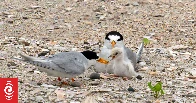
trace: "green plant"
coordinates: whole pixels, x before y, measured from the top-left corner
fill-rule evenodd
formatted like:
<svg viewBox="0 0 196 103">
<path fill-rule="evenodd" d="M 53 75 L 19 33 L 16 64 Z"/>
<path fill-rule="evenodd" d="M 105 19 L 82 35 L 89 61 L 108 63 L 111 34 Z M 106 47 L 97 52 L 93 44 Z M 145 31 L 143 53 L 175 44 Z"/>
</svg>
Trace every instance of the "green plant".
<svg viewBox="0 0 196 103">
<path fill-rule="evenodd" d="M 150 43 L 150 40 L 146 38 L 144 38 L 143 41 L 145 46 Z"/>
<path fill-rule="evenodd" d="M 163 95 L 164 93 L 163 89 L 162 88 L 162 82 L 158 82 L 155 86 L 152 86 L 151 82 L 148 82 L 148 86 L 154 93 L 154 97 L 157 98 L 161 95 L 159 94 Z"/>
</svg>

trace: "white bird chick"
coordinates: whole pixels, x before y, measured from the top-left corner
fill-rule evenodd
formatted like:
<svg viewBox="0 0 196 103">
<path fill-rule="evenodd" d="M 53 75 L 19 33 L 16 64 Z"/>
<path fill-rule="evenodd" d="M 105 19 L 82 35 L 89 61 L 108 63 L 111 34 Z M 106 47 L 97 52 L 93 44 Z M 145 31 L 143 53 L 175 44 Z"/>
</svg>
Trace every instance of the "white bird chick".
<svg viewBox="0 0 196 103">
<path fill-rule="evenodd" d="M 112 68 L 115 75 L 122 77 L 126 77 L 130 78 L 134 76 L 136 77 L 139 75 L 135 72 L 133 64 L 129 58 L 124 55 L 124 48 L 118 48 L 116 47 L 112 49 L 111 54 L 109 57 L 112 57 L 112 61 L 114 62 Z"/>
</svg>

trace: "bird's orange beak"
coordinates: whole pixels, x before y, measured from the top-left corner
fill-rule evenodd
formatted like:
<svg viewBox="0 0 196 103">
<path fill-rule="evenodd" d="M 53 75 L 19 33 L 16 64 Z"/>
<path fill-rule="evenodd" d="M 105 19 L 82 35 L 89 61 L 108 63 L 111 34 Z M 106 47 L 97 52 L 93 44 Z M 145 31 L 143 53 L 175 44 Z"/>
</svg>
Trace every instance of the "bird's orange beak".
<svg viewBox="0 0 196 103">
<path fill-rule="evenodd" d="M 112 47 L 113 49 L 116 43 L 114 40 L 111 42 Z"/>
<path fill-rule="evenodd" d="M 102 58 L 99 58 L 97 61 L 104 64 L 108 64 L 110 62 Z"/>
</svg>

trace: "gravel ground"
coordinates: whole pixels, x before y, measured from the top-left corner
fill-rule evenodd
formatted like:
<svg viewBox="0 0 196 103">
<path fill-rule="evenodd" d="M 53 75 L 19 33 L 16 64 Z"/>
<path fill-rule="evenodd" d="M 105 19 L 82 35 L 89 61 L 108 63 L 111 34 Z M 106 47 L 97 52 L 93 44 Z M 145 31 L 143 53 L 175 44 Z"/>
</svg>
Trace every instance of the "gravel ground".
<svg viewBox="0 0 196 103">
<path fill-rule="evenodd" d="M 97 103 L 95 102 L 104 103 L 163 103 L 196 103 L 196 28 L 196 0 L 190 0 L 109 0 L 26 0 L 0 0 L 0 69 L 0 77 L 19 77 L 19 103 L 35 103 L 39 102 L 50 103 L 56 102 L 61 103 Z M 11 57 L 16 56 L 21 52 L 34 56 L 43 55 L 43 52 L 48 52 L 46 56 L 59 52 L 75 50 L 77 51 L 92 50 L 99 52 L 99 49 L 103 44 L 104 37 L 106 33 L 113 30 L 116 30 L 123 34 L 125 45 L 135 51 L 144 37 L 150 39 L 150 44 L 145 47 L 139 67 L 139 72 L 144 78 L 140 80 L 133 78 L 126 81 L 121 78 L 105 78 L 93 80 L 89 79 L 90 74 L 94 72 L 93 67 L 89 68 L 85 73 L 77 77 L 76 80 L 82 83 L 81 87 L 64 86 L 60 88 L 54 81 L 57 77 L 51 77 L 42 72 L 39 72 L 37 68 L 29 64 L 21 62 L 11 59 Z M 155 99 L 146 84 L 151 81 L 154 85 L 160 79 L 163 83 L 163 88 L 165 95 Z M 134 92 L 128 92 L 129 85 L 136 90 Z"/>
</svg>

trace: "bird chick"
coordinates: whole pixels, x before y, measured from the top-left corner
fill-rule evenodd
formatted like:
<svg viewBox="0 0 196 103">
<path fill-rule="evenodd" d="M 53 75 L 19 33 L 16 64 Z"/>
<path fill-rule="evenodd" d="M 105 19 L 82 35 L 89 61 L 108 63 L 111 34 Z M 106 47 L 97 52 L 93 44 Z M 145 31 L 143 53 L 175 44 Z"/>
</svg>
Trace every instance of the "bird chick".
<svg viewBox="0 0 196 103">
<path fill-rule="evenodd" d="M 109 58 L 112 57 L 111 61 L 113 61 L 113 65 L 112 67 L 114 75 L 116 75 L 122 77 L 126 77 L 130 78 L 134 76 L 137 77 L 138 75 L 134 69 L 133 63 L 132 63 L 130 59 L 127 59 L 129 58 L 125 56 L 124 53 L 125 52 L 123 48 L 118 48 L 116 47 L 112 49 L 111 54 L 109 57 Z"/>
</svg>

